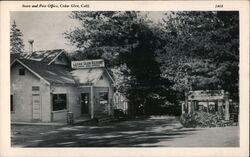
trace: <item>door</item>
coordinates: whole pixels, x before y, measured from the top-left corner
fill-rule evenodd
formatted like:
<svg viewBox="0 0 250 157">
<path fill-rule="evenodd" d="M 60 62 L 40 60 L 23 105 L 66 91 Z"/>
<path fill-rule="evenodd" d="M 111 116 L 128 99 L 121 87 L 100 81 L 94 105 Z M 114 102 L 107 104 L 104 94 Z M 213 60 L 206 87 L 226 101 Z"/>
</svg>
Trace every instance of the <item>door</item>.
<svg viewBox="0 0 250 157">
<path fill-rule="evenodd" d="M 32 108 L 33 113 L 32 111 L 33 115 L 32 113 L 33 119 L 34 120 L 40 120 L 40 103 L 41 105 L 40 100 L 40 95 L 39 94 L 35 94 L 33 95 L 32 96 L 32 106 L 33 110 Z"/>
<path fill-rule="evenodd" d="M 82 93 L 81 96 L 81 113 L 84 114 L 88 114 L 89 112 L 89 93 Z"/>
</svg>

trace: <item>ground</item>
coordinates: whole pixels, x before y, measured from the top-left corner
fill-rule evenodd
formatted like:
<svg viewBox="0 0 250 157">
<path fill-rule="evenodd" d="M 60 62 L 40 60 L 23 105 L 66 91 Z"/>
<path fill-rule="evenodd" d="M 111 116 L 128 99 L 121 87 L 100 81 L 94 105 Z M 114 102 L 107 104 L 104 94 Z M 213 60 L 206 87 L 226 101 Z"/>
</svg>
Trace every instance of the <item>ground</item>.
<svg viewBox="0 0 250 157">
<path fill-rule="evenodd" d="M 38 126 L 16 125 L 12 125 L 12 132 L 11 143 L 13 147 L 239 147 L 239 127 L 237 126 L 216 128 L 183 128 L 176 117 L 162 117 L 155 117 L 118 122 L 108 124 L 100 126 L 96 125 L 91 125 L 59 126 Z"/>
</svg>

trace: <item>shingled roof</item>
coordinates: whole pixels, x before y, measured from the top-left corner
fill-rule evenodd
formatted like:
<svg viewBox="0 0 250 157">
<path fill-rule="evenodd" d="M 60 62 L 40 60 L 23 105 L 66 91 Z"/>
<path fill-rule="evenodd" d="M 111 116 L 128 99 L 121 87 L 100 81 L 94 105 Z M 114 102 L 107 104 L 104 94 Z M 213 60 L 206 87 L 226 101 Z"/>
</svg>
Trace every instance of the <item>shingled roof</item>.
<svg viewBox="0 0 250 157">
<path fill-rule="evenodd" d="M 38 61 L 29 60 L 25 59 L 17 59 L 12 63 L 12 67 L 16 62 L 18 62 L 24 66 L 26 66 L 30 69 L 35 73 L 50 83 L 67 84 L 75 84 L 75 82 L 70 72 L 71 69 L 64 66 L 58 65 L 47 65 Z"/>
<path fill-rule="evenodd" d="M 27 54 L 25 57 L 25 59 L 34 60 L 34 61 L 38 61 L 48 64 L 50 64 L 56 57 L 60 55 L 60 54 L 65 52 L 65 50 L 61 49 L 56 49 L 52 50 L 45 50 L 35 51 L 30 54 Z"/>
<path fill-rule="evenodd" d="M 50 65 L 60 54 L 67 52 L 63 49 L 55 49 L 53 50 L 47 50 L 33 51 L 33 52 L 29 54 L 30 53 L 15 53 L 10 55 L 10 60 L 11 62 L 15 60 L 16 58 L 21 59 L 26 59 L 36 61 L 42 62 L 42 63 Z"/>
</svg>

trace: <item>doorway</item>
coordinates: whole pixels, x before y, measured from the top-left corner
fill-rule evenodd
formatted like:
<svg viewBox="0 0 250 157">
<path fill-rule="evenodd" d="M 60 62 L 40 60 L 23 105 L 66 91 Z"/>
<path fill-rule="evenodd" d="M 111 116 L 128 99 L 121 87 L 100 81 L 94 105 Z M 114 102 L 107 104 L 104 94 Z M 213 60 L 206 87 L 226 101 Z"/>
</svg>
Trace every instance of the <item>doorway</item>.
<svg viewBox="0 0 250 157">
<path fill-rule="evenodd" d="M 40 95 L 38 94 L 33 94 L 32 97 L 32 112 L 33 110 L 32 114 L 33 120 L 40 120 L 40 103 L 41 105 L 40 100 Z"/>
<path fill-rule="evenodd" d="M 89 114 L 89 93 L 81 93 L 81 114 Z"/>
</svg>

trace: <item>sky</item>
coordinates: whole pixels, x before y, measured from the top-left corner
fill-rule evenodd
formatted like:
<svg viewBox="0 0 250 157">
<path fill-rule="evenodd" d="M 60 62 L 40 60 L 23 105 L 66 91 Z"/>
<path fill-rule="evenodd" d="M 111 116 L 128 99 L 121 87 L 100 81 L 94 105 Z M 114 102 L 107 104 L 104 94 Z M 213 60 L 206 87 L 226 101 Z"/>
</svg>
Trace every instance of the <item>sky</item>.
<svg viewBox="0 0 250 157">
<path fill-rule="evenodd" d="M 65 39 L 63 33 L 66 31 L 72 30 L 79 25 L 78 21 L 73 19 L 69 19 L 70 12 L 33 12 L 27 12 L 24 11 L 20 12 L 11 12 L 10 22 L 13 24 L 14 19 L 18 28 L 22 31 L 23 35 L 23 40 L 25 47 L 25 51 L 29 50 L 28 40 L 34 40 L 33 49 L 35 51 L 40 50 L 63 49 L 67 51 L 72 51 L 76 49 L 75 47 L 71 45 L 69 41 Z M 159 21 L 162 17 L 162 12 L 150 12 L 148 16 L 154 21 Z"/>
</svg>

